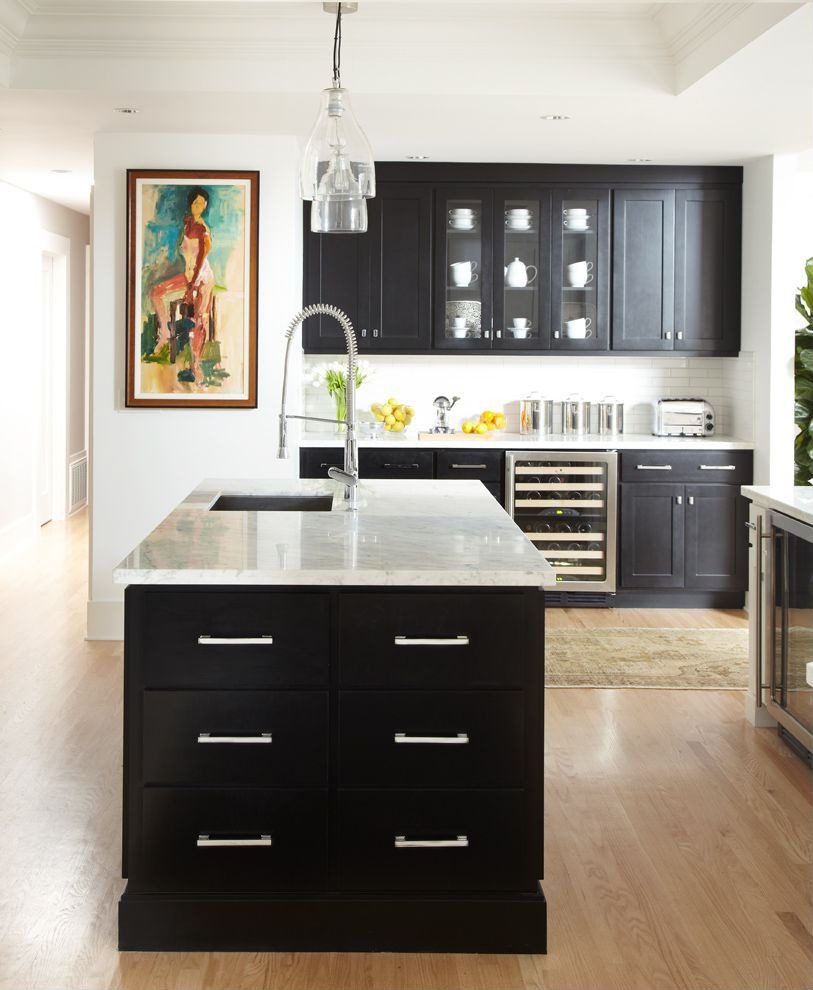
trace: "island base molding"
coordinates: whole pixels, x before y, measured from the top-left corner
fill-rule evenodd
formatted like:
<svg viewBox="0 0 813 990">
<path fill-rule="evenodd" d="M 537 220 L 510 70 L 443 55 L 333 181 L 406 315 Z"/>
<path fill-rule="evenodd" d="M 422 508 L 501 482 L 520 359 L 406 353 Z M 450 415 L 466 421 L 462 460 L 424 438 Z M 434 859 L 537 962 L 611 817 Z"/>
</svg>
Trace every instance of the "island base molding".
<svg viewBox="0 0 813 990">
<path fill-rule="evenodd" d="M 540 885 L 535 893 L 467 896 L 453 895 L 324 895 L 319 897 L 288 895 L 265 897 L 184 896 L 125 893 L 119 903 L 119 949 L 123 951 L 338 951 L 540 953 L 547 952 L 547 905 Z"/>
</svg>

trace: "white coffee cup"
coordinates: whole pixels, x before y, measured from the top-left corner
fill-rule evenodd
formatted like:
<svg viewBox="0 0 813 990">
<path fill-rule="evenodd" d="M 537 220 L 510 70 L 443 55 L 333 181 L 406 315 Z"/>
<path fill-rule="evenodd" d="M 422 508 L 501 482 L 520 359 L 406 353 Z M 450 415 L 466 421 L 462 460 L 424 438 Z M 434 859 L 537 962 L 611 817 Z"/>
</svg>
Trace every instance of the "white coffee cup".
<svg viewBox="0 0 813 990">
<path fill-rule="evenodd" d="M 475 212 L 472 208 L 454 208 L 449 211 L 449 215 L 453 218 L 473 217 Z"/>
<path fill-rule="evenodd" d="M 530 332 L 529 328 L 526 327 L 524 328 L 513 327 L 512 330 L 513 337 L 517 339 L 525 339 L 529 336 Z"/>
<path fill-rule="evenodd" d="M 524 217 L 510 217 L 506 219 L 505 224 L 506 228 L 510 230 L 520 230 L 518 231 L 530 230 L 531 227 L 529 215 Z"/>
<path fill-rule="evenodd" d="M 454 328 L 459 329 L 465 329 L 467 325 L 467 321 L 465 317 L 454 317 L 452 321 Z"/>
<path fill-rule="evenodd" d="M 526 208 L 510 208 L 505 211 L 507 216 L 512 217 L 530 217 L 530 209 Z"/>
<path fill-rule="evenodd" d="M 591 272 L 593 266 L 593 262 L 584 261 L 580 261 L 567 265 L 567 274 L 568 284 L 572 287 L 583 287 L 590 283 L 593 279 Z"/>
<path fill-rule="evenodd" d="M 452 333 L 453 337 L 458 338 L 465 338 L 468 332 L 468 328 L 465 325 L 461 327 L 455 325 L 452 329 Z"/>
<path fill-rule="evenodd" d="M 592 336 L 591 323 L 590 317 L 566 321 L 565 326 L 565 332 L 567 337 L 573 339 L 584 339 Z"/>
<path fill-rule="evenodd" d="M 588 218 L 585 216 L 578 216 L 574 217 L 566 217 L 563 221 L 563 226 L 567 229 L 575 231 L 586 231 L 588 228 Z"/>
<path fill-rule="evenodd" d="M 452 285 L 456 287 L 465 287 L 478 280 L 478 276 L 475 270 L 477 266 L 476 262 L 469 261 L 452 263 L 449 267 L 450 271 Z"/>
<path fill-rule="evenodd" d="M 530 324 L 530 320 L 526 318 L 521 318 L 517 317 L 512 319 L 512 324 L 514 329 L 519 329 L 528 328 Z"/>
<path fill-rule="evenodd" d="M 578 217 L 586 217 L 588 212 L 586 208 L 568 208 L 563 210 L 563 214 L 565 217 L 569 217 L 573 218 Z"/>
</svg>

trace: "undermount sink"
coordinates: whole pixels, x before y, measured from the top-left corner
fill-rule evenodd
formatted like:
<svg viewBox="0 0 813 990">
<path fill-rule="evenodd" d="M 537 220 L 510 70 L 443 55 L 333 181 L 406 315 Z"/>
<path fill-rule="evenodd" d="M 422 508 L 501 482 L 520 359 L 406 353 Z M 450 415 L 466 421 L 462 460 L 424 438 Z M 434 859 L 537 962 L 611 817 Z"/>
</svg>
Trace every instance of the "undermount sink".
<svg viewBox="0 0 813 990">
<path fill-rule="evenodd" d="M 212 505 L 209 511 L 268 511 L 272 512 L 285 511 L 295 512 L 304 511 L 331 511 L 333 500 L 332 495 L 297 496 L 243 495 L 221 495 Z"/>
</svg>

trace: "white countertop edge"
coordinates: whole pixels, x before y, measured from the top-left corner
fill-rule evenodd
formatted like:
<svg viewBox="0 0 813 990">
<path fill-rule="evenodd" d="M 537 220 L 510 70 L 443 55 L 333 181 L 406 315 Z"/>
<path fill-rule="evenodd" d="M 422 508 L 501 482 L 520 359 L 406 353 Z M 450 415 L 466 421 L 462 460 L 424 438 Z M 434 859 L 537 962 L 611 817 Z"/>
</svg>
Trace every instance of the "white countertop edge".
<svg viewBox="0 0 813 990">
<path fill-rule="evenodd" d="M 395 569 L 391 571 L 331 571 L 287 570 L 283 572 L 263 570 L 200 570 L 170 569 L 164 570 L 116 568 L 113 573 L 114 583 L 148 585 L 254 585 L 277 586 L 333 586 L 369 588 L 378 584 L 385 587 L 397 586 L 416 587 L 446 587 L 453 589 L 524 587 L 555 589 L 555 583 L 540 582 L 539 572 L 489 572 L 487 578 L 470 571 L 439 571 L 430 573 Z"/>
<path fill-rule="evenodd" d="M 742 495 L 762 507 L 780 512 L 806 524 L 813 525 L 813 486 L 807 487 L 800 487 L 770 485 L 766 486 L 741 486 Z"/>
<path fill-rule="evenodd" d="M 402 447 L 406 449 L 436 448 L 441 449 L 529 449 L 533 450 L 586 449 L 611 450 L 637 449 L 690 450 L 698 449 L 717 450 L 754 450 L 754 442 L 725 436 L 705 437 L 658 437 L 647 434 L 623 434 L 616 437 L 610 437 L 596 434 L 586 434 L 580 437 L 568 437 L 558 434 L 529 439 L 519 434 L 504 434 L 486 439 L 445 440 L 441 438 L 428 440 L 418 440 L 415 435 L 387 434 L 381 439 L 358 439 L 358 447 L 366 448 Z M 299 447 L 304 449 L 326 447 L 342 448 L 344 444 L 343 436 L 332 433 L 305 433 L 300 436 Z"/>
<path fill-rule="evenodd" d="M 813 687 L 813 662 L 809 662 L 806 666 L 806 680 L 808 684 Z"/>
</svg>

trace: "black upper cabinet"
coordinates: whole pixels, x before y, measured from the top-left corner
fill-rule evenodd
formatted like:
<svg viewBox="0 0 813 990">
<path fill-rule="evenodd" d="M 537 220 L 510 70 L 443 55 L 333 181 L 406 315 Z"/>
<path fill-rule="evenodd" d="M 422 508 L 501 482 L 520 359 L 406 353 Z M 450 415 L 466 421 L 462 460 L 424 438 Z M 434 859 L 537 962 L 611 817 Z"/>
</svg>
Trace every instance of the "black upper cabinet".
<svg viewBox="0 0 813 990">
<path fill-rule="evenodd" d="M 614 350 L 672 350 L 674 330 L 674 261 L 675 189 L 625 189 L 615 191 L 613 217 L 613 295 L 612 346 Z"/>
<path fill-rule="evenodd" d="M 740 194 L 734 189 L 677 190 L 676 197 L 675 251 L 675 350 L 718 352 L 738 352 L 740 317 Z"/>
<path fill-rule="evenodd" d="M 740 335 L 741 168 L 440 164 L 380 163 L 377 167 L 377 196 L 368 201 L 369 230 L 364 235 L 312 235 L 306 205 L 304 303 L 328 302 L 346 311 L 357 331 L 360 351 L 370 353 L 600 353 L 608 351 L 708 355 L 737 355 Z M 345 349 L 340 328 L 332 318 L 310 318 L 304 325 L 304 348 L 309 353 L 340 353 Z"/>
<path fill-rule="evenodd" d="M 431 326 L 431 248 L 432 202 L 431 190 L 421 184 L 381 184 L 376 195 L 376 208 L 369 213 L 370 281 L 369 326 L 362 321 L 360 335 L 362 342 L 367 341 L 369 351 L 386 351 L 427 350 L 430 344 Z"/>
<path fill-rule="evenodd" d="M 368 353 L 426 351 L 430 344 L 431 310 L 431 189 L 418 184 L 382 184 L 375 198 L 368 201 L 368 231 L 364 234 L 340 235 L 321 235 L 306 233 L 305 305 L 323 301 L 340 307 L 349 317 L 356 331 L 360 351 Z M 304 324 L 304 343 L 306 352 L 335 353 L 344 351 L 343 334 L 337 322 L 329 317 L 311 317 Z M 309 222 L 306 209 L 306 230 Z"/>
<path fill-rule="evenodd" d="M 551 330 L 548 346 L 554 351 L 606 351 L 609 345 L 610 189 L 578 188 L 553 191 L 551 214 Z"/>
</svg>

